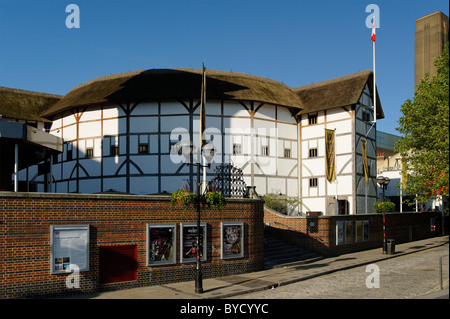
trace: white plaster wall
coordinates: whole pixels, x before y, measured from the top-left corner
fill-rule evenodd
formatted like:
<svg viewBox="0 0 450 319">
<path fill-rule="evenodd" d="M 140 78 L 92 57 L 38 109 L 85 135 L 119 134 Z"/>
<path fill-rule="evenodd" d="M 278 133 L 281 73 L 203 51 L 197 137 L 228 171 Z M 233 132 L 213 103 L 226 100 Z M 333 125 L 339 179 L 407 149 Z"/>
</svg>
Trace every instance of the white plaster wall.
<svg viewBox="0 0 450 319">
<path fill-rule="evenodd" d="M 130 133 L 147 133 L 158 132 L 158 117 L 146 116 L 141 116 L 139 117 L 130 117 Z"/>
<path fill-rule="evenodd" d="M 301 211 L 303 212 L 316 211 L 325 212 L 326 210 L 326 204 L 324 199 L 322 198 L 303 198 L 302 200 Z"/>
<path fill-rule="evenodd" d="M 347 108 L 335 108 L 327 110 L 326 114 L 327 118 L 327 122 L 337 121 L 347 119 L 347 120 L 351 120 L 352 116 L 351 108 L 349 107 Z"/>
<path fill-rule="evenodd" d="M 275 117 L 275 111 L 276 107 L 272 105 L 266 104 L 262 106 L 261 106 L 255 114 L 255 118 L 271 120 L 272 121 Z"/>
<path fill-rule="evenodd" d="M 137 177 L 131 177 L 130 180 L 130 192 L 134 194 L 143 195 L 153 194 L 158 193 L 158 177 L 156 176 L 141 176 Z"/>
<path fill-rule="evenodd" d="M 259 107 L 252 122 L 250 113 L 239 102 L 225 101 L 222 115 L 222 101 L 208 101 L 206 108 L 206 126 L 210 131 L 206 134 L 207 140 L 214 136 L 213 143 L 219 150 L 216 161 L 221 164 L 222 152 L 227 162 L 230 158 L 236 166 L 243 167 L 246 182 L 250 185 L 252 166 L 255 174 L 254 183 L 259 193 L 263 194 L 275 188 L 281 189 L 283 194 L 295 197 L 298 192 L 298 159 L 298 127 L 288 108 L 254 102 L 254 108 Z M 77 115 L 81 115 L 77 131 L 75 116 L 71 111 L 64 112 L 63 117 L 57 116 L 52 126 L 52 134 L 63 136 L 65 142 L 72 141 L 73 152 L 73 160 L 66 162 L 68 145 L 64 145 L 65 153 L 58 157 L 65 162 L 55 164 L 54 169 L 58 170 L 53 177 L 57 179 L 69 179 L 74 167 L 78 150 L 81 165 L 85 168 L 91 178 L 95 179 L 92 186 L 87 186 L 89 179 L 84 180 L 80 185 L 80 192 L 101 191 L 97 176 L 101 176 L 103 165 L 104 190 L 112 189 L 125 192 L 126 178 L 116 175 L 126 174 L 126 165 L 121 166 L 126 159 L 127 139 L 126 135 L 127 130 L 125 114 L 121 107 L 112 105 L 102 107 L 98 106 L 80 109 Z M 138 104 L 131 112 L 129 134 L 130 159 L 146 174 L 158 174 L 158 151 L 168 154 L 170 149 L 169 137 L 173 129 L 179 127 L 190 129 L 190 118 L 185 107 L 179 101 L 162 101 L 160 109 L 157 102 L 147 102 Z M 180 168 L 180 163 L 172 163 L 169 155 L 160 155 L 161 173 L 175 176 L 161 176 L 161 190 L 172 191 L 181 187 L 184 179 L 188 179 L 189 167 Z M 154 176 L 138 176 L 139 170 L 130 163 L 130 192 L 135 193 L 157 193 L 158 183 Z M 57 192 L 76 191 L 76 184 L 73 180 L 68 182 L 57 182 Z M 198 137 L 199 107 L 193 115 L 194 143 L 198 145 Z M 231 155 L 233 142 L 241 142 L 243 155 L 235 156 Z M 139 143 L 149 143 L 149 155 L 138 154 Z M 119 156 L 110 156 L 111 145 L 119 145 Z M 94 148 L 94 158 L 85 158 L 87 148 Z M 269 156 L 262 156 L 261 147 L 269 145 Z M 284 148 L 291 149 L 291 159 L 284 158 Z M 259 166 L 249 163 L 251 154 L 255 154 L 254 160 Z M 88 177 L 81 168 L 79 177 Z M 212 178 L 213 170 L 208 170 L 208 179 Z M 246 106 L 250 108 L 251 102 L 245 102 Z M 75 170 L 71 178 L 77 178 Z M 63 165 L 63 172 L 61 176 L 60 165 Z M 222 136 L 225 132 L 224 142 L 222 146 Z M 254 131 L 249 130 L 253 122 Z M 161 112 L 161 118 L 158 114 L 158 108 Z M 148 183 L 151 183 L 153 188 L 149 188 Z M 288 175 L 293 178 L 285 180 Z M 193 105 L 186 101 L 185 105 Z M 77 133 L 80 140 L 76 141 Z M 157 128 L 161 129 L 160 135 Z"/>
<path fill-rule="evenodd" d="M 133 110 L 131 114 L 132 116 L 147 115 L 158 115 L 158 103 L 156 102 L 141 102 L 143 103 L 139 103 Z"/>
</svg>

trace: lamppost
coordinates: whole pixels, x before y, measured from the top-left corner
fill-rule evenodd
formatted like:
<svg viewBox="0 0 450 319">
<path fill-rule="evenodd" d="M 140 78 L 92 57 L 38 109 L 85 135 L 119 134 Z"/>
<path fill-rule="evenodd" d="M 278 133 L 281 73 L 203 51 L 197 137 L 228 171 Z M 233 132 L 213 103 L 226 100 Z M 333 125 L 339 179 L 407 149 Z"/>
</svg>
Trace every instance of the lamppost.
<svg viewBox="0 0 450 319">
<path fill-rule="evenodd" d="M 380 186 L 381 187 L 383 192 L 382 201 L 383 203 L 385 200 L 385 191 L 387 187 L 390 182 L 390 178 L 381 176 L 377 176 L 377 182 Z M 386 232 L 385 212 L 385 208 L 382 204 L 382 211 L 383 231 L 383 254 L 386 254 L 387 252 Z"/>
<path fill-rule="evenodd" d="M 204 146 L 202 151 L 203 155 L 204 161 L 208 163 L 207 165 L 202 165 L 200 158 L 201 154 L 198 154 L 198 159 L 196 163 L 191 163 L 190 159 L 191 155 L 195 155 L 195 146 L 190 142 L 187 141 L 180 143 L 181 151 L 186 160 L 186 165 L 190 165 L 197 166 L 197 189 L 195 197 L 196 208 L 197 212 L 197 241 L 196 264 L 196 272 L 195 289 L 195 293 L 199 294 L 203 293 L 202 274 L 201 266 L 200 249 L 200 244 L 201 240 L 200 235 L 201 227 L 200 229 L 201 209 L 200 203 L 202 194 L 206 191 L 206 186 L 202 188 L 202 184 L 206 184 L 206 181 L 201 182 L 200 177 L 200 170 L 201 168 L 205 169 L 210 167 L 211 161 L 215 154 L 215 150 L 212 145 L 208 144 Z"/>
</svg>

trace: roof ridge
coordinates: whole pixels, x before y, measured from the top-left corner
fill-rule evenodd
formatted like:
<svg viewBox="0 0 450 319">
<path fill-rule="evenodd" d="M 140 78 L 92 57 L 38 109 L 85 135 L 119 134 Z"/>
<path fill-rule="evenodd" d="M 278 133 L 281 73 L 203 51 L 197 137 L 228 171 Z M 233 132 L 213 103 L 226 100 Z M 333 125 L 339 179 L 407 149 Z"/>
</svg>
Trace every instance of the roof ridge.
<svg viewBox="0 0 450 319">
<path fill-rule="evenodd" d="M 42 92 L 26 90 L 22 89 L 12 88 L 8 87 L 0 86 L 0 91 L 3 92 L 17 93 L 22 94 L 35 95 L 44 97 L 61 98 L 65 95 L 63 95 L 55 94 Z"/>
<path fill-rule="evenodd" d="M 76 86 L 71 89 L 71 91 L 81 88 L 96 82 L 103 81 L 118 79 L 131 76 L 135 76 L 147 72 L 154 72 L 156 73 L 166 71 L 180 71 L 189 72 L 197 74 L 201 74 L 203 69 L 189 68 L 161 68 L 159 69 L 146 69 L 131 71 L 123 72 L 97 77 Z M 206 69 L 206 74 L 214 76 L 230 76 L 239 77 L 261 81 L 262 82 L 271 83 L 284 86 L 292 91 L 293 88 L 281 82 L 265 77 L 234 71 L 227 71 L 210 69 Z"/>
<path fill-rule="evenodd" d="M 371 75 L 372 71 L 367 69 L 366 70 L 360 71 L 329 79 L 313 83 L 300 86 L 293 88 L 293 90 L 297 92 L 298 91 L 305 89 L 309 89 L 311 88 L 329 85 L 329 84 L 337 82 L 342 81 L 353 79 L 360 76 L 366 76 Z"/>
</svg>

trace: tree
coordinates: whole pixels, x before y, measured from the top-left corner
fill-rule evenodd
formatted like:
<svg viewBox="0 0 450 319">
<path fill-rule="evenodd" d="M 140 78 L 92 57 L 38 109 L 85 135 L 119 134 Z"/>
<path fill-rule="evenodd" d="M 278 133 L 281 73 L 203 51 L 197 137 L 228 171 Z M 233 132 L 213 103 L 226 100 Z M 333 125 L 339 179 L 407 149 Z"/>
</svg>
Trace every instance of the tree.
<svg viewBox="0 0 450 319">
<path fill-rule="evenodd" d="M 408 100 L 400 107 L 403 114 L 399 121 L 400 127 L 396 129 L 403 135 L 396 145 L 396 151 L 400 152 L 403 158 L 403 173 L 406 177 L 405 190 L 407 194 L 416 195 L 419 201 L 424 202 L 435 199 L 440 195 L 448 198 L 449 175 L 449 43 L 446 43 L 442 55 L 435 60 L 434 64 L 437 69 L 436 75 L 430 79 L 427 74 L 417 87 L 413 100 Z"/>
</svg>

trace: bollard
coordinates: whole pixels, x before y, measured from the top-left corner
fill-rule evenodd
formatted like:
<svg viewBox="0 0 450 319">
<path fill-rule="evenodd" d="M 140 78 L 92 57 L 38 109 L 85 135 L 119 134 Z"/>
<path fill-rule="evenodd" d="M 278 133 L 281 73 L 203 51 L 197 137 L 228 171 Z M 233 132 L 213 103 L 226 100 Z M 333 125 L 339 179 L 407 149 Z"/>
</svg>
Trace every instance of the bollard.
<svg viewBox="0 0 450 319">
<path fill-rule="evenodd" d="M 439 281 L 441 291 L 443 288 L 443 282 L 442 265 L 442 260 L 444 256 L 441 256 L 439 259 L 439 278 L 440 280 Z"/>
</svg>

